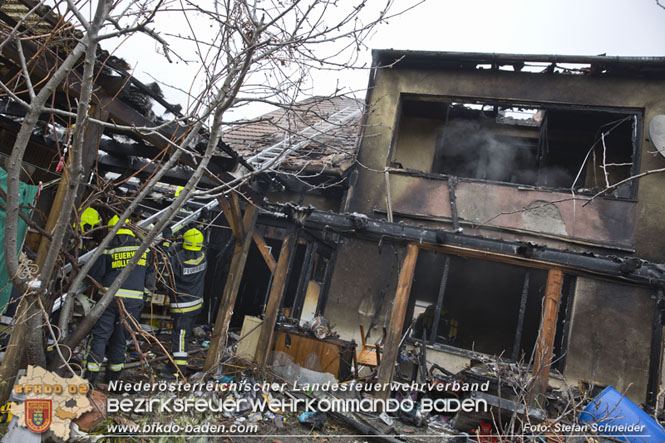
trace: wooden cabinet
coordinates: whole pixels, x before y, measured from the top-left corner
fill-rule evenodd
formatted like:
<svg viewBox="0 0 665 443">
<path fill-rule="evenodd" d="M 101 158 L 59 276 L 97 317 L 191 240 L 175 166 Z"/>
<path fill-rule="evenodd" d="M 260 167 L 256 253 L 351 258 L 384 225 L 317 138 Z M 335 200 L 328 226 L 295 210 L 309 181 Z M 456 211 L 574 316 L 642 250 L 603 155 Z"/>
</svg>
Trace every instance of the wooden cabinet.
<svg viewBox="0 0 665 443">
<path fill-rule="evenodd" d="M 352 365 L 356 347 L 356 343 L 333 338 L 328 338 L 321 341 L 307 332 L 293 329 L 286 330 L 278 326 L 275 332 L 275 339 L 273 350 L 284 352 L 293 358 L 294 363 L 311 370 L 332 373 L 340 382 L 350 378 Z"/>
</svg>

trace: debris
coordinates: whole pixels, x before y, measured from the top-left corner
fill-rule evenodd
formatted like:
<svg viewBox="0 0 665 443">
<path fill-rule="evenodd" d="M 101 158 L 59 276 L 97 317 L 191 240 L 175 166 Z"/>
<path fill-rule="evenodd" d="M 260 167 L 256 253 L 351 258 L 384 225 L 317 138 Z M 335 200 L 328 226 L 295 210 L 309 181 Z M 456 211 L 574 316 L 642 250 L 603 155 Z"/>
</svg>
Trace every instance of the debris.
<svg viewBox="0 0 665 443">
<path fill-rule="evenodd" d="M 229 384 L 233 382 L 234 378 L 234 376 L 230 375 L 223 375 L 219 377 L 217 381 L 221 384 Z"/>
<path fill-rule="evenodd" d="M 308 424 L 315 429 L 319 430 L 323 430 L 324 425 L 326 420 L 326 414 L 318 411 L 308 411 L 301 414 L 299 418 L 299 422 L 304 424 Z"/>
<path fill-rule="evenodd" d="M 89 432 L 92 428 L 103 421 L 106 415 L 106 400 L 107 396 L 98 390 L 91 390 L 88 397 L 93 407 L 91 411 L 85 413 L 75 420 L 72 421 L 77 425 L 79 429 L 85 432 Z"/>
<path fill-rule="evenodd" d="M 329 325 L 326 319 L 322 316 L 318 316 L 313 319 L 311 325 L 310 329 L 311 331 L 317 339 L 322 340 L 331 335 L 332 335 Z"/>
<path fill-rule="evenodd" d="M 2 443 L 36 443 L 41 442 L 41 434 L 37 434 L 32 432 L 27 428 L 19 425 L 19 420 L 15 415 L 9 425 L 8 431 L 7 432 L 2 439 Z"/>
<path fill-rule="evenodd" d="M 196 326 L 198 327 L 194 327 L 192 330 L 193 335 L 198 338 L 204 338 L 208 337 L 208 334 L 205 329 L 201 326 Z"/>
<path fill-rule="evenodd" d="M 263 420 L 263 415 L 259 412 L 252 412 L 247 416 L 247 420 L 250 422 L 258 422 Z"/>
<path fill-rule="evenodd" d="M 603 425 L 609 428 L 621 428 L 621 437 L 617 437 L 620 441 L 655 443 L 665 441 L 665 430 L 650 416 L 622 394 L 609 385 L 585 407 L 579 418 L 580 423 Z"/>
<path fill-rule="evenodd" d="M 386 436 L 385 433 L 381 432 L 372 426 L 368 424 L 362 423 L 356 420 L 345 414 L 339 413 L 334 413 L 330 412 L 331 416 L 343 422 L 359 431 L 362 434 L 370 436 L 377 436 L 372 439 L 388 443 L 400 443 L 400 440 L 390 437 Z"/>
<path fill-rule="evenodd" d="M 285 353 L 276 350 L 273 354 L 273 360 L 272 364 L 274 373 L 284 379 L 292 383 L 297 381 L 300 385 L 307 384 L 324 384 L 326 383 L 335 384 L 339 381 L 331 374 L 326 372 L 318 372 L 304 368 L 294 363 L 291 356 Z"/>
<path fill-rule="evenodd" d="M 379 417 L 386 425 L 391 426 L 393 425 L 394 421 L 384 410 L 379 416 Z"/>
<path fill-rule="evenodd" d="M 476 435 L 476 441 L 483 443 L 498 443 L 499 440 L 493 435 L 494 433 L 491 424 L 486 422 L 481 422 L 477 429 L 472 430 L 471 432 Z"/>
<path fill-rule="evenodd" d="M 279 428 L 283 428 L 286 422 L 286 418 L 279 414 L 275 414 L 275 415 L 273 419 L 274 424 Z"/>
</svg>

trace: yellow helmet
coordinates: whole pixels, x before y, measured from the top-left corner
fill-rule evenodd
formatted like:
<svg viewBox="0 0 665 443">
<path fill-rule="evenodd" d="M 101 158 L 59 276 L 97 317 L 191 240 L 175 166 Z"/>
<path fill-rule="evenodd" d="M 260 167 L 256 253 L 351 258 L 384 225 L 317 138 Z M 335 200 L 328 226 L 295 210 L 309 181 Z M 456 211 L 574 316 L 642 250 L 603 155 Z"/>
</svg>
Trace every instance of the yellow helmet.
<svg viewBox="0 0 665 443">
<path fill-rule="evenodd" d="M 183 248 L 187 250 L 196 251 L 200 251 L 202 248 L 204 238 L 202 232 L 195 228 L 192 228 L 185 232 L 183 238 L 184 239 Z"/>
<path fill-rule="evenodd" d="M 176 189 L 175 193 L 175 197 L 178 197 L 180 193 L 184 188 L 183 186 L 178 186 Z"/>
<path fill-rule="evenodd" d="M 118 215 L 114 215 L 108 222 L 107 226 L 111 227 L 115 226 L 118 223 L 119 219 Z M 130 229 L 124 228 L 122 228 L 118 230 L 117 234 L 122 234 L 134 236 L 134 234 Z M 128 224 L 130 219 L 126 219 L 124 223 L 124 224 Z"/>
<path fill-rule="evenodd" d="M 81 214 L 80 219 L 80 229 L 83 234 L 93 228 L 102 221 L 98 211 L 91 207 L 87 207 Z"/>
</svg>

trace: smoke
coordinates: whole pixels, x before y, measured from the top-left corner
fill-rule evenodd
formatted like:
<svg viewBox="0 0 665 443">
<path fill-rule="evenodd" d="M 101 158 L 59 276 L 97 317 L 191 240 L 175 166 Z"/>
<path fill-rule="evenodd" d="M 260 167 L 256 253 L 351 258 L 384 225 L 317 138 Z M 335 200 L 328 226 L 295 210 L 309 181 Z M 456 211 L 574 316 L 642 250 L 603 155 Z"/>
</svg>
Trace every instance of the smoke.
<svg viewBox="0 0 665 443">
<path fill-rule="evenodd" d="M 538 172 L 537 151 L 536 147 L 525 142 L 520 143 L 516 136 L 513 140 L 497 136 L 494 130 L 483 125 L 482 119 L 476 120 L 450 120 L 440 135 L 437 148 L 436 169 L 442 173 L 476 179 L 553 187 L 569 187 L 572 183 L 571 172 L 561 167 L 542 167 Z"/>
</svg>

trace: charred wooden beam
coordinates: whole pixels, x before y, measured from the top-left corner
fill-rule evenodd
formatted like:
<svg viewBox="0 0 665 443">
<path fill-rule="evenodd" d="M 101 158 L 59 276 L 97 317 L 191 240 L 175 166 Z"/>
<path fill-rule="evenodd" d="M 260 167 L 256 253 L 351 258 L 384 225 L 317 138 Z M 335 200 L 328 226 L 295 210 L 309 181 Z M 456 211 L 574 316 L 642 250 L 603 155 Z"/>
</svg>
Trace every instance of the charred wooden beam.
<svg viewBox="0 0 665 443">
<path fill-rule="evenodd" d="M 337 256 L 337 249 L 334 249 L 331 253 L 327 261 L 325 270 L 323 278 L 323 282 L 316 311 L 316 315 L 323 315 L 327 303 L 331 282 L 332 284 L 332 278 L 335 267 L 335 264 Z"/>
<path fill-rule="evenodd" d="M 242 215 L 239 198 L 237 192 L 232 192 L 228 200 L 230 204 L 231 210 L 231 214 L 235 219 L 235 224 L 237 228 L 238 232 L 239 238 L 244 238 L 246 234 L 243 224 L 241 215 Z"/>
<path fill-rule="evenodd" d="M 551 269 L 548 273 L 545 296 L 543 305 L 541 325 L 534 353 L 534 360 L 533 373 L 534 379 L 530 391 L 531 402 L 542 405 L 541 398 L 546 392 L 548 385 L 549 376 L 553 353 L 553 349 L 563 280 L 563 274 L 561 270 L 557 269 Z"/>
<path fill-rule="evenodd" d="M 521 295 L 520 306 L 512 352 L 512 360 L 518 361 L 520 354 L 522 336 L 528 298 L 530 277 L 530 272 L 527 271 L 524 277 L 523 286 Z"/>
<path fill-rule="evenodd" d="M 315 260 L 314 260 L 318 247 L 318 242 L 314 241 L 308 241 L 306 250 L 299 280 L 294 300 L 292 312 L 292 316 L 299 319 L 301 315 L 307 289 L 313 270 Z"/>
<path fill-rule="evenodd" d="M 586 275 L 599 275 L 616 280 L 644 285 L 660 287 L 665 286 L 665 266 L 638 259 L 640 266 L 626 269 L 624 262 L 635 258 L 625 258 L 553 249 L 545 246 L 528 243 L 485 238 L 424 227 L 389 222 L 357 214 L 344 214 L 325 212 L 310 208 L 297 208 L 287 204 L 273 204 L 267 206 L 264 216 L 282 219 L 286 216 L 309 230 L 335 232 L 343 235 L 375 241 L 410 242 L 417 242 L 421 248 L 439 252 L 507 263 L 546 270 L 556 266 L 568 273 Z"/>
<path fill-rule="evenodd" d="M 439 319 L 441 314 L 449 272 L 451 259 L 450 256 L 446 256 L 442 275 L 440 282 L 439 290 L 436 304 L 435 309 L 434 317 L 432 317 L 436 320 L 432 322 L 432 326 L 430 340 L 433 344 L 437 341 L 439 321 L 435 319 Z"/>
<path fill-rule="evenodd" d="M 256 230 L 253 234 L 253 240 L 267 265 L 271 272 L 274 272 L 276 265 L 276 261 L 272 254 L 271 249 L 267 244 L 264 238 Z"/>
<path fill-rule="evenodd" d="M 393 302 L 391 313 L 391 317 L 378 374 L 378 383 L 388 387 L 392 381 L 393 373 L 403 327 L 404 320 L 417 260 L 419 249 L 417 245 L 412 243 L 408 245 L 407 252 L 403 262 L 399 277 L 397 289 Z M 391 389 L 384 389 L 378 393 L 379 398 L 387 399 Z"/>
<path fill-rule="evenodd" d="M 147 179 L 154 173 L 158 167 L 154 163 L 150 163 L 146 160 L 135 158 L 130 159 L 126 158 L 121 158 L 109 155 L 99 156 L 98 163 L 101 172 L 107 171 L 122 174 L 128 174 L 136 173 L 136 177 L 143 179 Z M 185 185 L 191 176 L 191 170 L 181 166 L 182 167 L 172 169 L 166 172 L 160 181 L 166 183 L 178 185 Z M 218 184 L 207 177 L 202 177 L 199 183 L 202 186 L 211 187 Z"/>
<path fill-rule="evenodd" d="M 278 313 L 287 283 L 288 272 L 291 260 L 297 245 L 297 233 L 292 231 L 283 242 L 275 271 L 264 318 L 256 348 L 255 360 L 261 367 L 265 367 L 270 353 L 275 325 Z"/>
<path fill-rule="evenodd" d="M 236 240 L 236 243 L 231 264 L 223 292 L 212 335 L 209 349 L 204 366 L 204 370 L 207 371 L 214 367 L 219 363 L 226 345 L 228 329 L 235 304 L 242 277 L 244 273 L 245 265 L 252 239 L 252 235 L 255 225 L 258 212 L 257 208 L 253 205 L 248 205 L 244 214 L 243 221 L 246 234 L 242 240 Z"/>
<path fill-rule="evenodd" d="M 663 314 L 665 307 L 665 297 L 662 290 L 658 290 L 656 302 L 654 308 L 652 330 L 650 359 L 649 364 L 649 375 L 647 389 L 647 404 L 655 408 L 660 390 L 661 371 L 663 355 Z"/>
</svg>

